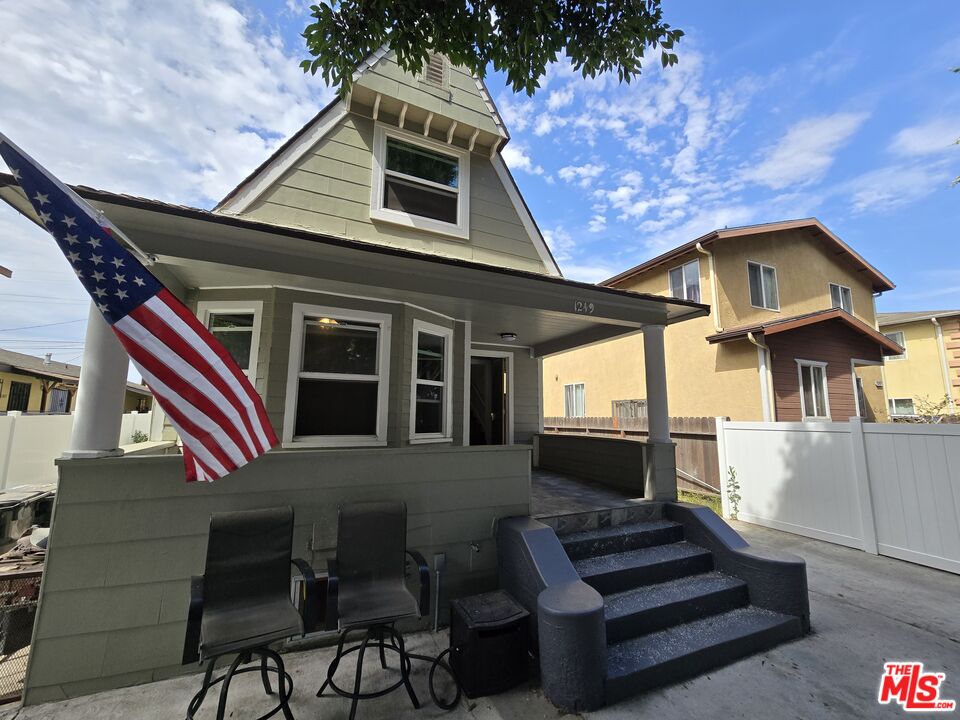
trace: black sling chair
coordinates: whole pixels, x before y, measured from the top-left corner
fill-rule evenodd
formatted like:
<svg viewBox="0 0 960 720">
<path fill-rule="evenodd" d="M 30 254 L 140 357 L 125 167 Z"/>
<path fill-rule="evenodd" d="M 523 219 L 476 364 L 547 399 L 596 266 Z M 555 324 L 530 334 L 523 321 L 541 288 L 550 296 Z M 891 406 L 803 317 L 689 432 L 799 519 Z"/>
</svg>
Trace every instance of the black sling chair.
<svg viewBox="0 0 960 720">
<path fill-rule="evenodd" d="M 326 630 L 340 630 L 336 655 L 329 667 L 326 679 L 316 696 L 321 696 L 327 687 L 351 701 L 350 720 L 355 718 L 358 701 L 384 695 L 404 686 L 415 708 L 419 708 L 419 701 L 410 682 L 411 656 L 406 650 L 402 636 L 394 626 L 397 621 L 408 618 L 420 618 L 429 613 L 429 569 L 422 555 L 406 548 L 407 522 L 406 505 L 402 502 L 366 502 L 341 505 L 338 515 L 336 559 L 328 560 L 328 585 Z M 385 651 L 396 653 L 399 658 L 401 679 L 384 690 L 361 693 L 361 682 L 364 653 L 372 641 L 379 650 L 381 668 L 387 668 Z M 341 659 L 352 652 L 358 653 L 353 691 L 344 690 L 334 683 L 334 678 Z M 419 602 L 406 587 L 406 556 L 410 556 L 417 565 L 420 585 Z M 344 651 L 344 644 L 350 632 L 366 630 L 362 642 Z"/>
<path fill-rule="evenodd" d="M 291 506 L 259 510 L 217 513 L 211 515 L 204 576 L 193 576 L 183 659 L 183 665 L 203 660 L 208 663 L 201 688 L 188 705 L 187 718 L 192 720 L 212 685 L 222 682 L 216 720 L 224 720 L 230 682 L 236 674 L 259 671 L 265 692 L 273 695 L 269 674 L 276 673 L 278 705 L 257 720 L 264 720 L 281 710 L 287 720 L 294 718 L 287 704 L 292 693 L 292 680 L 279 654 L 269 648 L 269 644 L 314 630 L 314 573 L 305 561 L 291 559 L 294 515 Z M 296 566 L 303 579 L 299 613 L 290 598 L 291 563 Z M 213 680 L 215 661 L 226 655 L 236 655 L 225 674 Z M 239 668 L 251 661 L 254 655 L 260 658 L 259 667 Z"/>
</svg>

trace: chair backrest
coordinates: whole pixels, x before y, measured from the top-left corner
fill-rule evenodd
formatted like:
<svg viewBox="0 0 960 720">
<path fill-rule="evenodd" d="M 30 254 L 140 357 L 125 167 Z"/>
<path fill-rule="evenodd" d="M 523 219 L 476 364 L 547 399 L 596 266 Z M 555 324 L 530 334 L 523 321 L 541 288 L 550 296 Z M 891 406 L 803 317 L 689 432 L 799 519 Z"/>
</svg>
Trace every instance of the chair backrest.
<svg viewBox="0 0 960 720">
<path fill-rule="evenodd" d="M 294 515 L 291 506 L 268 509 L 215 513 L 211 516 L 204 576 L 204 608 L 232 606 L 270 598 L 289 599 Z"/>
<path fill-rule="evenodd" d="M 406 528 L 406 504 L 400 501 L 368 502 L 343 504 L 339 507 L 337 537 L 337 560 L 339 577 L 343 583 L 395 581 L 402 584 L 405 576 Z"/>
</svg>

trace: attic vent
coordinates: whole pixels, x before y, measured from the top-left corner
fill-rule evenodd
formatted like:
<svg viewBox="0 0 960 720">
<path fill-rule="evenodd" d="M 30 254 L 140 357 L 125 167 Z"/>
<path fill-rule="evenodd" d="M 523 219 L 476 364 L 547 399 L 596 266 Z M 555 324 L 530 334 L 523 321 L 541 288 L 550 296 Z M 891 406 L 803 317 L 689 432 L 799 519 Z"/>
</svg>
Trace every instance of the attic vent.
<svg viewBox="0 0 960 720">
<path fill-rule="evenodd" d="M 445 79 L 445 60 L 443 56 L 439 54 L 431 54 L 424 71 L 425 81 L 439 87 L 443 87 Z"/>
</svg>

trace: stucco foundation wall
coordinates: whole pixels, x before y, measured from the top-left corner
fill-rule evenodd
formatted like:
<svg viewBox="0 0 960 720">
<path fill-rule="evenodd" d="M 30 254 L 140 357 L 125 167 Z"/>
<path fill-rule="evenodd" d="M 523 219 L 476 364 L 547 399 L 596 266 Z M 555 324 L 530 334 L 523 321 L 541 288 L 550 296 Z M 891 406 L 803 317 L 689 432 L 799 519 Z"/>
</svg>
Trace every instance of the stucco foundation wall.
<svg viewBox="0 0 960 720">
<path fill-rule="evenodd" d="M 495 520 L 529 513 L 530 448 L 522 446 L 501 447 L 296 451 L 273 451 L 220 482 L 185 484 L 180 456 L 140 457 L 61 461 L 59 486 L 24 698 L 31 705 L 149 681 L 199 669 L 180 666 L 191 575 L 202 574 L 210 513 L 220 511 L 293 505 L 296 515 L 293 554 L 308 559 L 319 571 L 334 551 L 337 505 L 347 501 L 399 499 L 408 503 L 408 545 L 421 551 L 432 565 L 433 553 L 446 553 L 447 565 L 441 608 L 452 598 L 496 587 Z"/>
</svg>

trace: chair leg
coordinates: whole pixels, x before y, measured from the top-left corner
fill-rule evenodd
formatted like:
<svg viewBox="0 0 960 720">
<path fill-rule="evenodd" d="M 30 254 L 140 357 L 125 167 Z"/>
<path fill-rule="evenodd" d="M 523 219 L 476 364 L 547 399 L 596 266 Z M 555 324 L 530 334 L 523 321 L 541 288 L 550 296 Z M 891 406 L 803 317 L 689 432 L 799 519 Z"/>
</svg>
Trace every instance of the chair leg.
<svg viewBox="0 0 960 720">
<path fill-rule="evenodd" d="M 343 653 L 343 648 L 346 637 L 350 631 L 344 629 L 340 634 L 336 654 L 334 659 L 328 669 L 327 677 L 316 694 L 317 697 L 321 697 L 323 693 L 332 681 L 337 669 Z"/>
<path fill-rule="evenodd" d="M 211 686 L 211 680 L 217 658 L 212 658 L 208 663 L 205 672 L 201 688 L 198 692 L 192 699 L 189 704 L 186 716 L 186 720 L 193 720 L 194 715 L 202 704 L 208 691 Z"/>
<path fill-rule="evenodd" d="M 269 695 L 273 695 L 273 692 L 269 678 L 268 665 L 268 657 L 266 653 L 261 655 L 261 678 L 265 692 Z M 282 672 L 280 672 L 281 680 L 281 686 L 282 684 Z M 282 693 L 282 686 L 281 688 L 281 695 Z"/>
<path fill-rule="evenodd" d="M 391 632 L 396 638 L 398 645 L 400 657 L 400 665 L 402 680 L 415 709 L 420 709 L 420 704 L 409 678 L 411 667 L 410 659 L 406 651 L 402 635 L 391 627 Z"/>
<path fill-rule="evenodd" d="M 229 686 L 234 675 L 244 659 L 244 654 L 239 654 L 231 664 L 229 669 L 224 677 L 222 686 L 220 692 L 216 720 L 224 720 L 226 711 L 226 706 Z"/>
<path fill-rule="evenodd" d="M 281 710 L 286 720 L 295 720 L 289 707 L 288 702 L 293 690 L 291 678 L 288 687 L 288 678 L 282 658 L 279 654 L 264 647 L 263 655 L 265 668 L 267 656 L 274 661 L 278 674 L 278 697 Z"/>
<path fill-rule="evenodd" d="M 365 651 L 371 638 L 371 633 L 368 631 L 359 649 L 358 654 L 354 688 L 349 720 L 355 720 L 356 711 L 359 700 L 362 676 L 363 662 Z"/>
<path fill-rule="evenodd" d="M 380 660 L 382 669 L 387 669 L 387 664 L 385 655 L 384 640 L 384 630 L 381 628 L 378 633 L 379 649 Z"/>
</svg>

